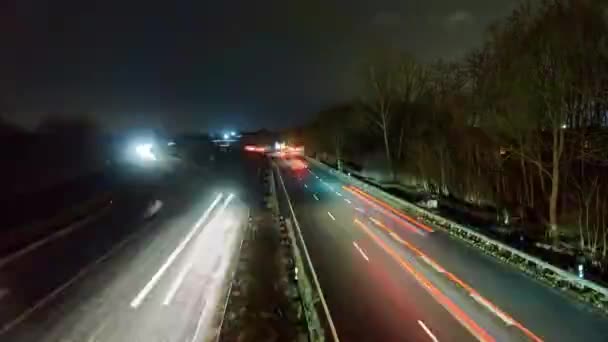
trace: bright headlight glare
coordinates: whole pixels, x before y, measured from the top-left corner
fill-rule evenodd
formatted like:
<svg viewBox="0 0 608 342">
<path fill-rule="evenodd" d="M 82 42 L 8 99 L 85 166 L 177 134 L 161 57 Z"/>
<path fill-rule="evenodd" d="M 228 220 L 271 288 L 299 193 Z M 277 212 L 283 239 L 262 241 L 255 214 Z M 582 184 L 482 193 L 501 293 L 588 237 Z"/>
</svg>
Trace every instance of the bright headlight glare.
<svg viewBox="0 0 608 342">
<path fill-rule="evenodd" d="M 136 152 L 139 157 L 145 160 L 156 160 L 156 157 L 152 151 L 152 144 L 140 144 L 142 145 L 137 145 L 135 149 Z"/>
</svg>

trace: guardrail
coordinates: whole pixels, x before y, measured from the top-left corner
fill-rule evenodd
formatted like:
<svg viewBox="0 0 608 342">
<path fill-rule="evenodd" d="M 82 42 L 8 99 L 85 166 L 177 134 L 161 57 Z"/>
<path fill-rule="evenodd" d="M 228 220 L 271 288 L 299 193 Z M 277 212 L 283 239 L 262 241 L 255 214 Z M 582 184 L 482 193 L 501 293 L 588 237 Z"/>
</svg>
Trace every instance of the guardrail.
<svg viewBox="0 0 608 342">
<path fill-rule="evenodd" d="M 339 340 L 319 283 L 294 212 L 278 166 L 273 161 L 273 169 L 276 174 L 282 189 L 292 217 L 284 220 L 279 224 L 283 224 L 287 230 L 293 251 L 295 262 L 295 274 L 299 293 L 303 305 L 308 327 L 310 341 L 321 341 L 332 340 L 338 342 Z M 277 214 L 279 213 L 278 198 L 274 177 L 271 177 L 271 193 L 274 195 Z"/>
<path fill-rule="evenodd" d="M 363 189 L 373 195 L 402 210 L 410 212 L 437 226 L 442 228 L 452 235 L 478 248 L 487 253 L 515 266 L 522 271 L 552 286 L 571 293 L 581 300 L 591 304 L 608 314 L 608 289 L 588 280 L 582 279 L 571 273 L 509 246 L 501 242 L 494 240 L 458 223 L 451 221 L 386 192 L 379 188 L 349 176 L 313 158 L 307 157 L 308 162 L 326 170 L 347 182 Z"/>
</svg>

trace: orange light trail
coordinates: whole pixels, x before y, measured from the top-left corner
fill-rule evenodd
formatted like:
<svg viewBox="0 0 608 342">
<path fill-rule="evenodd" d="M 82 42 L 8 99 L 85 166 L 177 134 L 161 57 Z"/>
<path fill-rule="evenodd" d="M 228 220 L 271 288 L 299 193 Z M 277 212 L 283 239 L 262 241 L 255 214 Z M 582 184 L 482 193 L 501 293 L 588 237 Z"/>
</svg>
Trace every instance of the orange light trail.
<svg viewBox="0 0 608 342">
<path fill-rule="evenodd" d="M 410 264 L 405 261 L 391 248 L 373 233 L 370 230 L 366 225 L 357 219 L 353 221 L 359 226 L 383 249 L 405 270 L 413 276 L 429 293 L 436 300 L 450 312 L 454 317 L 456 319 L 479 340 L 483 342 L 492 342 L 496 340 L 490 335 L 474 321 L 445 295 L 438 289 L 423 275 L 415 270 Z"/>
<path fill-rule="evenodd" d="M 404 214 L 392 207 L 385 203 L 380 201 L 361 191 L 353 187 L 342 186 L 343 188 L 360 199 L 372 205 L 379 206 L 389 211 L 393 214 L 407 221 L 413 225 L 417 228 L 420 228 L 428 232 L 435 232 L 432 228 L 418 222 L 412 218 Z M 411 230 L 414 229 L 410 226 L 402 223 L 403 226 Z"/>
<path fill-rule="evenodd" d="M 513 322 L 513 326 L 518 328 L 533 341 L 538 342 L 543 342 L 543 340 L 509 315 L 500 309 L 494 304 L 481 295 L 469 285 L 447 270 L 432 258 L 427 255 L 411 243 L 400 238 L 399 242 L 419 256 L 428 260 L 442 268 L 445 272 L 444 273 L 450 280 L 458 285 L 470 294 L 482 299 L 486 305 L 490 307 L 492 310 Z M 370 235 L 388 253 L 395 258 L 401 259 L 393 250 L 375 236 Z M 370 221 L 390 233 L 394 233 L 384 224 L 379 220 L 369 216 Z M 355 218 L 355 223 L 365 230 L 367 234 L 372 234 L 367 227 L 362 222 Z M 345 189 L 351 191 L 346 186 Z M 390 211 L 394 212 L 395 208 Z M 353 192 L 356 196 L 358 194 Z"/>
</svg>

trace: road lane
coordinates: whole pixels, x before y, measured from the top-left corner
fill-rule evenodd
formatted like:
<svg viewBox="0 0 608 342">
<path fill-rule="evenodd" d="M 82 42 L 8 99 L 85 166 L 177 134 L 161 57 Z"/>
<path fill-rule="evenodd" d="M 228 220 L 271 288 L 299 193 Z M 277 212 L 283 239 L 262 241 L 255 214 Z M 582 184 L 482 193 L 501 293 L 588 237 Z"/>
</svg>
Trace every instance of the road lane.
<svg viewBox="0 0 608 342">
<path fill-rule="evenodd" d="M 408 242 L 435 261 L 435 266 L 440 265 L 448 271 L 450 275 L 455 277 L 454 282 L 462 281 L 465 286 L 469 286 L 484 298 L 514 319 L 524 328 L 546 340 L 555 341 L 577 341 L 582 339 L 592 341 L 605 341 L 608 334 L 608 322 L 605 317 L 595 312 L 584 305 L 566 296 L 562 293 L 537 282 L 509 266 L 481 253 L 459 241 L 453 239 L 441 230 L 426 234 L 419 234 L 420 228 L 404 220 L 400 220 L 386 210 L 345 190 L 341 193 L 352 202 L 353 212 L 379 219 L 392 233 L 388 233 L 393 240 L 400 239 Z M 321 189 L 326 186 L 321 180 L 335 188 L 346 185 L 329 173 L 312 166 L 309 180 L 305 180 L 311 188 Z M 320 183 L 316 186 L 310 183 L 314 180 Z M 331 206 L 326 205 L 323 209 L 327 210 Z M 566 325 L 568 329 L 557 328 Z"/>
<path fill-rule="evenodd" d="M 432 326 L 437 337 L 442 340 L 472 341 L 476 339 L 432 298 L 414 279 L 399 269 L 398 264 L 390 260 L 389 256 L 368 240 L 364 233 L 354 228 L 352 221 L 354 217 L 345 206 L 346 202 L 324 185 L 327 190 L 318 189 L 319 203 L 314 199 L 311 192 L 299 185 L 297 180 L 285 178 L 285 182 L 293 202 L 298 220 L 331 312 L 339 338 L 344 341 L 429 341 L 428 333 L 417 323 L 421 320 Z M 368 260 L 354 247 L 353 242 L 364 252 Z M 330 195 L 337 200 L 331 202 L 326 199 Z M 328 215 L 327 210 L 334 214 L 335 221 Z M 309 188 L 317 188 L 309 183 Z"/>
<path fill-rule="evenodd" d="M 8 291 L 0 300 L 0 341 L 190 341 L 195 335 L 199 341 L 208 334 L 223 292 L 228 268 L 241 236 L 241 230 L 247 220 L 247 208 L 249 204 L 260 201 L 258 189 L 251 189 L 259 180 L 245 178 L 234 159 L 229 157 L 206 170 L 195 168 L 176 174 L 166 183 L 147 188 L 141 194 L 129 188 L 123 190 L 130 196 L 117 198 L 110 213 L 96 221 L 24 255 L 0 268 L 0 288 Z M 143 210 L 151 198 L 161 198 L 165 204 L 157 217 L 147 220 L 142 219 Z M 203 219 L 204 213 L 220 191 L 224 192 L 222 201 Z M 168 259 L 189 235 L 188 241 L 169 265 L 159 272 Z M 155 279 L 135 308 L 129 304 Z M 239 190 L 239 196 L 229 196 L 234 189 Z M 201 225 L 194 234 L 190 234 L 197 223 Z"/>
</svg>

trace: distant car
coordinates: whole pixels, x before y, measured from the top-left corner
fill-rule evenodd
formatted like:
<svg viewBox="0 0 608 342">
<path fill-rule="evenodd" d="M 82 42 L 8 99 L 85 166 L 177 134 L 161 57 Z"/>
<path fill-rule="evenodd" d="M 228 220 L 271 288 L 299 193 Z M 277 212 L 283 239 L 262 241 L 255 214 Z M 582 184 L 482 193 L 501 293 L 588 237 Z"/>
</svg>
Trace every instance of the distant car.
<svg viewBox="0 0 608 342">
<path fill-rule="evenodd" d="M 144 213 L 144 219 L 149 219 L 153 217 L 160 211 L 163 206 L 163 202 L 157 199 L 150 202 L 150 203 L 147 207 Z"/>
</svg>

